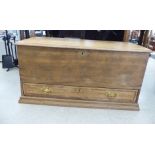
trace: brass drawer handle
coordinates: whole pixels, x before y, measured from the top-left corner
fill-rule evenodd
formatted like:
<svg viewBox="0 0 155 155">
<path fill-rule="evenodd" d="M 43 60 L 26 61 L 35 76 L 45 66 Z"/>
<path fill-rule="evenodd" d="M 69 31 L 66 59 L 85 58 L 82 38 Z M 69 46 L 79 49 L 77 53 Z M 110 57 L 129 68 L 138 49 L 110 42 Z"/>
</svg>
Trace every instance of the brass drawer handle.
<svg viewBox="0 0 155 155">
<path fill-rule="evenodd" d="M 46 88 L 41 88 L 41 91 L 46 94 L 52 93 L 52 89 L 48 88 L 50 87 L 44 87 Z"/>
<path fill-rule="evenodd" d="M 104 93 L 106 97 L 110 97 L 113 98 L 117 96 L 117 93 L 113 92 L 106 92 Z"/>
</svg>

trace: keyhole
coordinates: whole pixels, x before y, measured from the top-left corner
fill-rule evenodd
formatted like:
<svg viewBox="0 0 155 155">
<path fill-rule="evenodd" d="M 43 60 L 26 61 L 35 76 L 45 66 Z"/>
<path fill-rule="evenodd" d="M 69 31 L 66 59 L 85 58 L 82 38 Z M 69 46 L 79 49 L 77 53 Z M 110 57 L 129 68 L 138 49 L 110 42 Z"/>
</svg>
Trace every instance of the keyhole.
<svg viewBox="0 0 155 155">
<path fill-rule="evenodd" d="M 82 52 L 82 56 L 84 53 L 85 52 Z"/>
</svg>

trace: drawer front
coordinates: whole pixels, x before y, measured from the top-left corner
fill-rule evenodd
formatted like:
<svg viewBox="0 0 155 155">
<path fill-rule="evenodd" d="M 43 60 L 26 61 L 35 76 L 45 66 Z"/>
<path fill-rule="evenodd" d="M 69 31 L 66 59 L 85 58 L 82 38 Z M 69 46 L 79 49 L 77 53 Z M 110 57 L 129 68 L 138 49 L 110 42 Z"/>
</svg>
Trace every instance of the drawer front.
<svg viewBox="0 0 155 155">
<path fill-rule="evenodd" d="M 129 102 L 131 103 L 136 102 L 137 94 L 138 91 L 136 90 L 125 90 L 113 89 L 99 88 L 81 87 L 70 86 L 52 85 L 36 84 L 24 83 L 23 86 L 23 91 L 25 96 L 47 97 L 60 98 L 80 99 L 85 100 L 103 101 L 120 102 Z"/>
</svg>

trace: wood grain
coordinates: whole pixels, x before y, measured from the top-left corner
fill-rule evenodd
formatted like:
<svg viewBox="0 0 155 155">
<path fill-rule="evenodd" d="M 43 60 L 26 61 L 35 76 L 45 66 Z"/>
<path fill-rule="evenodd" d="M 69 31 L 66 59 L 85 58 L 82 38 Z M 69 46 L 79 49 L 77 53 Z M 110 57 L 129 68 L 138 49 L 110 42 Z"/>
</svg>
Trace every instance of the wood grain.
<svg viewBox="0 0 155 155">
<path fill-rule="evenodd" d="M 92 108 L 102 108 L 111 109 L 128 110 L 134 110 L 138 111 L 139 110 L 139 106 L 136 102 L 136 104 L 130 103 L 124 103 L 108 102 L 91 101 L 80 100 L 68 99 L 63 99 L 49 98 L 33 97 L 25 96 L 21 96 L 19 102 L 20 103 L 38 104 L 45 105 L 62 106 L 64 106 L 71 107 L 69 106 L 75 107 Z"/>
<path fill-rule="evenodd" d="M 116 89 L 98 88 L 82 87 L 68 86 L 58 85 L 54 85 L 36 84 L 24 83 L 23 85 L 24 95 L 27 96 L 51 97 L 58 98 L 66 98 L 75 99 L 92 100 L 96 101 L 121 102 L 127 102 L 131 103 L 132 102 L 134 103 L 136 100 L 137 92 L 139 91 L 135 90 L 120 90 Z"/>
<path fill-rule="evenodd" d="M 112 42 L 96 41 L 73 39 L 37 38 L 33 38 L 24 40 L 17 43 L 18 51 L 21 86 L 21 94 L 20 102 L 39 104 L 59 105 L 66 106 L 75 106 L 97 108 L 111 108 L 118 109 L 139 110 L 138 101 L 139 93 L 141 88 L 150 50 L 140 46 L 125 42 Z"/>
<path fill-rule="evenodd" d="M 115 88 L 130 89 L 139 89 L 141 86 L 144 74 L 144 73 L 148 58 L 148 53 L 142 53 L 140 54 L 136 52 L 132 53 L 128 52 L 111 52 L 103 51 L 103 52 L 91 50 L 82 50 L 54 48 L 38 47 L 27 47 L 19 46 L 18 49 L 20 73 L 21 80 L 25 83 L 34 83 L 64 85 L 84 86 L 97 87 Z"/>
<path fill-rule="evenodd" d="M 18 45 L 30 46 L 47 47 L 65 48 L 80 49 L 88 49 L 95 50 L 118 51 L 124 51 L 129 52 L 127 51 L 134 52 L 150 52 L 150 50 L 141 46 L 132 43 L 126 42 L 106 41 L 97 41 L 81 39 L 60 38 L 58 38 L 40 37 L 33 37 L 31 38 L 19 41 L 17 44 Z"/>
</svg>

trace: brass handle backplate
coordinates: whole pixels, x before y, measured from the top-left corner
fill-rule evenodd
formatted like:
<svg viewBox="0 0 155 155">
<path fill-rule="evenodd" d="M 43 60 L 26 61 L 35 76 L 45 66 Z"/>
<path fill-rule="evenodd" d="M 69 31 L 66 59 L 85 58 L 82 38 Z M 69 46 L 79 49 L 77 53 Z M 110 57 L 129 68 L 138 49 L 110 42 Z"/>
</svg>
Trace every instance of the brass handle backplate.
<svg viewBox="0 0 155 155">
<path fill-rule="evenodd" d="M 52 89 L 48 87 L 44 87 L 46 88 L 41 88 L 41 91 L 46 94 L 52 93 Z"/>
<path fill-rule="evenodd" d="M 110 91 L 104 93 L 106 97 L 113 98 L 117 96 L 117 93 L 115 92 L 108 92 Z"/>
</svg>

